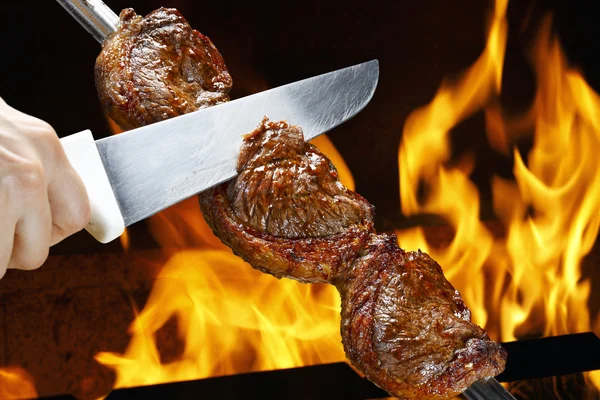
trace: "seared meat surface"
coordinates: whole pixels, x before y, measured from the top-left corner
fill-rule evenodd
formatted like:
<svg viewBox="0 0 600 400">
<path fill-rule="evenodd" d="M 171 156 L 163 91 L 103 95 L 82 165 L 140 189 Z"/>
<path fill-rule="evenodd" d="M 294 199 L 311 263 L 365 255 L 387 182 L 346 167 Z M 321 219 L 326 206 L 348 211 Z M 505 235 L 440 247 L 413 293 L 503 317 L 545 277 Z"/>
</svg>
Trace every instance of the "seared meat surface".
<svg viewBox="0 0 600 400">
<path fill-rule="evenodd" d="M 130 129 L 228 101 L 228 93 L 233 83 L 222 57 L 209 38 L 192 29 L 185 19 L 174 9 L 161 8 L 142 18 L 131 9 L 126 9 L 121 12 L 119 29 L 105 40 L 102 50 L 96 61 L 95 76 L 97 91 L 105 111 L 122 129 Z"/>
<path fill-rule="evenodd" d="M 404 399 L 430 399 L 448 398 L 460 393 L 473 382 L 483 377 L 494 376 L 503 371 L 507 352 L 497 343 L 492 341 L 483 330 L 470 322 L 470 312 L 463 302 L 457 290 L 445 279 L 441 267 L 424 252 L 406 252 L 397 246 L 395 235 L 372 235 L 358 258 L 339 280 L 338 286 L 342 299 L 342 337 L 347 356 L 370 380 L 397 397 Z"/>
<path fill-rule="evenodd" d="M 345 188 L 339 181 L 335 167 L 317 148 L 305 142 L 301 128 L 294 126 L 290 127 L 285 122 L 269 123 L 265 119 L 260 127 L 246 137 L 241 149 L 237 169 L 240 175 L 227 187 L 227 198 L 232 206 L 235 216 L 246 226 L 272 236 L 290 239 L 301 237 L 321 237 L 343 233 L 351 226 L 359 224 L 371 224 L 371 205 L 363 198 Z"/>
<path fill-rule="evenodd" d="M 238 177 L 220 186 L 200 194 L 201 207 L 206 220 L 219 238 L 235 252 L 255 268 L 278 277 L 289 277 L 305 282 L 329 282 L 354 259 L 373 229 L 372 207 L 364 198 L 346 188 L 339 182 L 336 169 L 326 157 L 315 147 L 305 142 L 300 127 L 289 126 L 284 122 L 269 122 L 265 119 L 259 127 L 245 138 L 238 164 Z"/>
<path fill-rule="evenodd" d="M 445 278 L 441 267 L 423 252 L 406 252 L 398 247 L 395 236 L 378 234 L 373 230 L 373 209 L 367 200 L 340 184 L 334 165 L 317 149 L 304 141 L 301 127 L 265 120 L 245 138 L 239 157 L 237 178 L 200 194 L 200 205 L 207 221 L 217 236 L 238 255 L 263 272 L 307 282 L 326 282 L 336 286 L 342 297 L 342 341 L 349 360 L 374 383 L 400 399 L 449 399 L 460 393 L 477 380 L 499 374 L 504 368 L 507 353 L 479 327 L 470 322 L 470 313 L 456 290 Z M 160 9 L 143 18 L 128 9 L 121 12 L 121 28 L 106 40 L 96 65 L 96 80 L 99 96 L 106 113 L 123 128 L 133 128 L 227 101 L 232 82 L 223 60 L 208 38 L 193 30 L 175 9 Z"/>
</svg>

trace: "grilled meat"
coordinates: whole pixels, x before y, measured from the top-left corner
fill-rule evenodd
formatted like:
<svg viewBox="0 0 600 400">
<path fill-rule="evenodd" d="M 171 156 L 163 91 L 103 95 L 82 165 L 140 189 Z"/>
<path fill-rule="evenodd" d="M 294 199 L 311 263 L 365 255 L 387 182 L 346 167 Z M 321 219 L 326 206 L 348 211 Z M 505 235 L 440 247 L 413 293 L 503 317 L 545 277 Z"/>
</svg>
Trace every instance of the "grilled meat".
<svg viewBox="0 0 600 400">
<path fill-rule="evenodd" d="M 305 142 L 300 127 L 289 126 L 284 122 L 269 122 L 265 119 L 258 128 L 246 137 L 240 153 L 237 178 L 200 194 L 201 207 L 206 220 L 218 237 L 235 252 L 255 268 L 278 277 L 292 278 L 305 282 L 330 282 L 355 259 L 360 249 L 373 230 L 372 206 L 359 195 L 347 189 L 339 182 L 336 169 L 326 157 L 315 147 Z"/>
<path fill-rule="evenodd" d="M 480 328 L 470 322 L 470 313 L 458 293 L 446 279 L 440 266 L 423 252 L 406 252 L 397 246 L 395 236 L 376 234 L 373 229 L 373 208 L 365 199 L 346 188 L 339 182 L 335 168 L 319 150 L 304 142 L 301 127 L 265 120 L 244 141 L 238 164 L 239 176 L 199 195 L 202 211 L 216 235 L 255 268 L 278 277 L 287 277 L 306 282 L 327 282 L 335 285 L 342 297 L 342 339 L 347 356 L 355 366 L 377 385 L 401 399 L 450 399 L 478 379 L 498 375 L 504 368 L 507 353 Z M 176 10 L 160 9 L 141 19 L 130 9 L 121 12 L 121 29 L 106 40 L 95 65 L 98 93 L 106 113 L 123 128 L 134 128 L 226 101 L 232 82 L 221 56 L 208 39 L 192 29 Z"/>
<path fill-rule="evenodd" d="M 373 235 L 358 258 L 339 280 L 337 286 L 342 298 L 342 338 L 347 358 L 373 382 L 400 399 L 443 399 L 450 398 L 464 391 L 470 384 L 484 377 L 496 376 L 505 368 L 506 352 L 498 343 L 492 341 L 480 327 L 470 322 L 470 313 L 456 289 L 445 279 L 441 267 L 424 252 L 406 252 L 397 246 L 395 235 Z"/>
<path fill-rule="evenodd" d="M 105 40 L 102 50 L 97 59 L 95 70 L 96 86 L 100 101 L 108 115 L 123 129 L 130 129 L 228 101 L 228 93 L 232 85 L 232 80 L 222 57 L 209 38 L 192 29 L 185 19 L 174 9 L 159 8 L 143 18 L 130 9 L 126 9 L 121 12 L 119 29 Z"/>
</svg>

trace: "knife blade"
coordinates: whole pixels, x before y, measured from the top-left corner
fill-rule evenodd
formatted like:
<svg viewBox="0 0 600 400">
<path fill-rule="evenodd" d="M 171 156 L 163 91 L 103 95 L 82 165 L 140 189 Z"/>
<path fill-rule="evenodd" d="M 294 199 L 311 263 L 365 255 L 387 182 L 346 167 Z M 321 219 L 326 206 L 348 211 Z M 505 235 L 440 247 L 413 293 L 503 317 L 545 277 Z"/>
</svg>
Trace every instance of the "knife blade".
<svg viewBox="0 0 600 400">
<path fill-rule="evenodd" d="M 307 141 L 334 128 L 356 115 L 370 102 L 377 85 L 380 65 L 376 59 L 366 62 L 285 85 L 226 103 L 176 117 L 95 141 L 88 130 L 61 139 L 66 154 L 86 186 L 92 209 L 92 220 L 85 229 L 101 242 L 106 243 L 119 237 L 126 227 L 235 176 L 237 159 L 244 135 L 254 130 L 265 116 L 272 121 L 283 120 L 302 128 Z"/>
</svg>

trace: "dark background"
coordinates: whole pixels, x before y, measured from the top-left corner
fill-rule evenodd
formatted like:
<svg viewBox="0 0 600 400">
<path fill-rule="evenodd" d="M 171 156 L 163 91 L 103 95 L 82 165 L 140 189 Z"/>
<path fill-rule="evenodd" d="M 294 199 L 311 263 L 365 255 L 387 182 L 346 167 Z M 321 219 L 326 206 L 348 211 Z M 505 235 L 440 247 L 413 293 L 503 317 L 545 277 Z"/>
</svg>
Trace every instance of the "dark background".
<svg viewBox="0 0 600 400">
<path fill-rule="evenodd" d="M 484 47 L 488 12 L 493 3 L 489 0 L 351 1 L 316 1 L 267 3 L 184 0 L 105 0 L 115 12 L 130 6 L 142 15 L 162 6 L 177 7 L 195 28 L 210 37 L 224 57 L 234 80 L 233 99 L 290 82 L 376 58 L 380 61 L 380 84 L 372 101 L 362 113 L 329 133 L 353 173 L 358 191 L 377 206 L 377 230 L 383 230 L 419 223 L 440 223 L 433 218 L 404 218 L 400 213 L 397 153 L 405 118 L 416 108 L 429 103 L 444 78 L 455 76 L 475 61 Z M 32 274 L 11 270 L 0 284 L 0 366 L 20 365 L 32 374 L 40 394 L 87 394 L 88 398 L 97 398 L 111 388 L 115 375 L 92 360 L 97 351 L 123 352 L 129 341 L 127 326 L 143 307 L 158 270 L 169 255 L 161 250 L 147 252 L 156 257 L 147 262 L 141 252 L 111 253 L 121 248 L 118 240 L 102 246 L 83 231 L 51 249 L 53 253 L 103 253 L 51 257 L 44 267 Z M 53 0 L 24 0 L 0 3 L 0 72 L 0 97 L 18 109 L 50 122 L 61 136 L 90 128 L 98 139 L 110 133 L 97 98 L 93 78 L 93 65 L 101 47 Z M 600 90 L 600 62 L 596 60 L 599 49 L 600 26 L 593 2 L 561 0 L 552 1 L 512 0 L 508 9 L 509 35 L 501 103 L 510 111 L 523 111 L 530 103 L 536 87 L 526 53 L 544 13 L 554 12 L 554 24 L 572 64 L 581 68 L 591 86 Z M 455 154 L 472 150 L 477 156 L 477 166 L 472 178 L 482 193 L 481 217 L 492 220 L 489 180 L 493 173 L 510 177 L 512 160 L 492 151 L 486 141 L 483 115 L 479 112 L 458 126 L 451 132 Z M 129 230 L 133 250 L 156 246 L 142 221 Z M 157 335 L 165 340 L 167 350 L 177 348 L 175 320 Z M 600 250 L 598 244 L 583 267 L 584 276 L 597 274 Z M 600 305 L 599 280 L 594 278 L 589 313 L 596 316 Z M 530 144 L 525 140 L 517 145 L 525 152 Z"/>
<path fill-rule="evenodd" d="M 400 213 L 397 152 L 405 119 L 412 110 L 430 101 L 444 77 L 452 77 L 474 62 L 483 49 L 491 1 L 473 0 L 379 1 L 350 2 L 346 1 L 260 2 L 243 2 L 175 0 L 106 0 L 115 12 L 131 6 L 141 15 L 163 6 L 178 8 L 194 28 L 210 37 L 224 57 L 234 80 L 233 99 L 300 79 L 376 58 L 380 61 L 380 82 L 373 100 L 361 114 L 329 133 L 353 173 L 358 191 L 377 207 L 377 223 L 379 231 L 423 221 L 406 219 Z M 101 111 L 94 87 L 93 68 L 100 46 L 53 0 L 20 0 L 2 4 L 0 8 L 0 39 L 2 43 L 0 96 L 16 108 L 48 121 L 61 136 L 90 128 L 98 139 L 109 133 L 109 127 Z M 513 0 L 509 5 L 509 35 L 502 102 L 508 109 L 523 110 L 531 101 L 535 87 L 527 56 L 530 40 L 545 12 L 554 12 L 554 25 L 572 63 L 580 67 L 594 88 L 600 86 L 600 70 L 596 55 L 599 49 L 600 25 L 592 2 L 559 0 L 551 1 Z M 512 160 L 493 152 L 486 142 L 483 114 L 476 114 L 453 131 L 455 153 L 476 149 L 478 166 L 472 177 L 482 191 L 482 217 L 492 219 L 488 185 L 491 174 L 510 175 Z M 63 252 L 115 248 L 98 245 L 84 231 L 52 250 Z M 144 246 L 151 242 L 142 223 L 133 228 L 132 243 Z"/>
</svg>

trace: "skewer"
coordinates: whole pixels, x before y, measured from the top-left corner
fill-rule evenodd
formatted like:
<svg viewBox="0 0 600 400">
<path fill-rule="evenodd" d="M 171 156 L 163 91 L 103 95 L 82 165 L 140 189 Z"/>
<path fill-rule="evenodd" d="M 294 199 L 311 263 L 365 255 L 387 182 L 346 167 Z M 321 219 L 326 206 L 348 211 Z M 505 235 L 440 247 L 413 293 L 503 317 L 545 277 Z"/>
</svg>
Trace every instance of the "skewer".
<svg viewBox="0 0 600 400">
<path fill-rule="evenodd" d="M 101 44 L 102 44 L 108 35 L 117 29 L 119 21 L 119 17 L 101 0 L 57 0 L 57 2 Z M 476 382 L 466 389 L 462 395 L 469 400 L 516 400 L 497 380 L 492 378 Z"/>
<path fill-rule="evenodd" d="M 463 392 L 462 396 L 469 400 L 516 400 L 514 396 L 509 392 L 494 378 L 490 378 L 486 380 L 481 380 L 474 383 Z"/>
<path fill-rule="evenodd" d="M 57 2 L 99 42 L 102 44 L 105 38 L 112 32 L 116 30 L 119 22 L 119 17 L 101 0 L 57 0 Z"/>
</svg>

